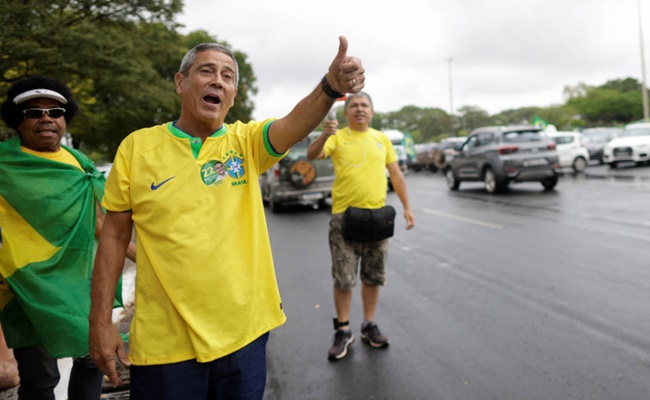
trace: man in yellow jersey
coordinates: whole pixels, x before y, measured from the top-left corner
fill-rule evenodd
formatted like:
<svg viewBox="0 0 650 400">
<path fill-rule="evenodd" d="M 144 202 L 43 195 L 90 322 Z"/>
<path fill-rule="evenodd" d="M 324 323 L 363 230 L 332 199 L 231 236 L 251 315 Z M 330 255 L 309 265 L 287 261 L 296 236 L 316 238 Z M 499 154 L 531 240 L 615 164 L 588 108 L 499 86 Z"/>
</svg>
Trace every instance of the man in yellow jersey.
<svg viewBox="0 0 650 400">
<path fill-rule="evenodd" d="M 407 229 L 414 227 L 414 217 L 410 207 L 404 178 L 398 164 L 398 160 L 390 140 L 381 132 L 369 127 L 373 114 L 373 105 L 370 96 L 364 92 L 348 96 L 343 109 L 349 126 L 337 131 L 338 122 L 330 119 L 324 123 L 322 134 L 309 145 L 307 156 L 311 159 L 332 157 L 335 174 L 332 197 L 332 215 L 330 223 L 329 238 L 332 261 L 332 274 L 334 282 L 334 300 L 337 317 L 334 321 L 335 333 L 333 343 L 328 352 L 328 359 L 335 360 L 346 357 L 349 345 L 355 340 L 349 325 L 352 288 L 356 285 L 357 271 L 359 263 L 364 320 L 361 326 L 361 339 L 373 347 L 380 348 L 388 345 L 388 338 L 382 334 L 374 320 L 380 287 L 385 283 L 385 265 L 388 249 L 388 239 L 375 242 L 355 242 L 344 239 L 342 232 L 343 214 L 349 206 L 372 209 L 383 207 L 386 199 L 387 183 L 385 172 L 387 167 L 395 191 L 403 206 Z"/>
<path fill-rule="evenodd" d="M 93 359 L 114 383 L 119 384 L 115 359 L 130 367 L 131 399 L 262 399 L 266 380 L 266 345 L 269 331 L 283 324 L 285 319 L 275 275 L 258 179 L 259 175 L 281 159 L 293 144 L 304 139 L 322 120 L 336 99 L 346 92 L 359 92 L 364 85 L 364 71 L 358 59 L 347 56 L 347 40 L 341 36 L 338 52 L 318 86 L 283 118 L 230 124 L 223 123 L 237 93 L 238 64 L 229 49 L 216 43 L 199 44 L 186 54 L 175 77 L 176 91 L 181 99 L 181 113 L 178 120 L 133 132 L 120 145 L 107 181 L 104 205 L 108 212 L 101 236 L 92 284 L 90 347 Z M 128 358 L 122 341 L 110 320 L 111 295 L 121 272 L 118 262 L 134 224 L 138 249 L 135 312 L 131 325 Z M 221 161 L 228 173 L 221 179 L 214 168 Z"/>
<path fill-rule="evenodd" d="M 105 179 L 90 160 L 80 152 L 61 144 L 61 140 L 78 109 L 70 91 L 64 83 L 47 77 L 34 76 L 17 81 L 8 89 L 6 101 L 2 105 L 2 118 L 8 127 L 16 130 L 17 135 L 0 144 L 0 226 L 2 237 L 0 249 L 0 302 L 2 327 L 9 347 L 13 348 L 18 365 L 20 384 L 18 394 L 20 399 L 54 398 L 54 391 L 60 379 L 56 358 L 74 357 L 68 389 L 68 399 L 100 399 L 103 375 L 88 355 L 88 316 L 90 308 L 90 281 L 95 240 L 104 219 L 100 205 Z M 133 245 L 128 253 L 133 259 L 135 250 Z M 116 288 L 110 298 L 112 306 Z"/>
</svg>

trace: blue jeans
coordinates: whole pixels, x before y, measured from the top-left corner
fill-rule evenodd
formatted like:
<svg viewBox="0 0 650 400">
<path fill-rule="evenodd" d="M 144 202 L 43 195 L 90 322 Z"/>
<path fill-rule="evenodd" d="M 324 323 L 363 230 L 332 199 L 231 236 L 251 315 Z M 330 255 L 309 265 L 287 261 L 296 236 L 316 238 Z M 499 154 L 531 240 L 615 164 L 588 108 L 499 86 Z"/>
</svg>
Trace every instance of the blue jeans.
<svg viewBox="0 0 650 400">
<path fill-rule="evenodd" d="M 207 363 L 199 363 L 196 359 L 170 364 L 143 366 L 130 366 L 131 400 L 176 400 L 180 399 L 207 400 L 225 399 L 230 400 L 262 400 L 266 383 L 266 349 L 269 333 L 266 333 L 245 347 L 231 354 Z"/>
<path fill-rule="evenodd" d="M 20 385 L 18 389 L 19 400 L 55 400 L 54 390 L 60 380 L 60 376 L 57 363 L 57 359 L 51 356 L 43 346 L 29 346 L 28 347 L 14 348 L 13 352 L 17 362 L 20 379 Z M 74 358 L 68 388 L 68 400 L 91 400 L 100 399 L 102 387 L 103 374 L 95 365 L 90 357 Z"/>
</svg>

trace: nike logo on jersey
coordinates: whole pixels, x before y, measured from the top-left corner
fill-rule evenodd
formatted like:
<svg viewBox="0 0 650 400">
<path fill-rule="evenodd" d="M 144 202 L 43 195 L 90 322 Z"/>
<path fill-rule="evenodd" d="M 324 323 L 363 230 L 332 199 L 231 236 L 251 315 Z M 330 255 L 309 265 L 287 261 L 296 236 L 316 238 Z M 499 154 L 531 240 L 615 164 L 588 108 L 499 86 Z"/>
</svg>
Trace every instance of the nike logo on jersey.
<svg viewBox="0 0 650 400">
<path fill-rule="evenodd" d="M 156 190 L 169 181 L 174 178 L 176 177 L 174 176 L 171 177 L 163 181 L 158 184 L 155 184 L 155 182 L 152 182 L 151 186 L 151 190 Z"/>
</svg>

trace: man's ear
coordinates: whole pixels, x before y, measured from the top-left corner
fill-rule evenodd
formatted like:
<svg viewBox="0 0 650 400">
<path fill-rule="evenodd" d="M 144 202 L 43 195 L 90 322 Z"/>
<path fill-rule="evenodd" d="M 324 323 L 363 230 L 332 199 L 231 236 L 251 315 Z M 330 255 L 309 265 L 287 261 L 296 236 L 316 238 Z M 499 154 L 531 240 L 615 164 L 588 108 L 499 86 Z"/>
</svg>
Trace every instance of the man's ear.
<svg viewBox="0 0 650 400">
<path fill-rule="evenodd" d="M 179 72 L 177 72 L 174 77 L 176 93 L 180 96 L 182 92 L 181 85 L 183 79 L 183 75 Z"/>
<path fill-rule="evenodd" d="M 235 91 L 235 95 L 233 97 L 231 107 L 234 107 L 235 101 L 236 96 L 238 92 L 238 90 L 236 87 Z"/>
</svg>

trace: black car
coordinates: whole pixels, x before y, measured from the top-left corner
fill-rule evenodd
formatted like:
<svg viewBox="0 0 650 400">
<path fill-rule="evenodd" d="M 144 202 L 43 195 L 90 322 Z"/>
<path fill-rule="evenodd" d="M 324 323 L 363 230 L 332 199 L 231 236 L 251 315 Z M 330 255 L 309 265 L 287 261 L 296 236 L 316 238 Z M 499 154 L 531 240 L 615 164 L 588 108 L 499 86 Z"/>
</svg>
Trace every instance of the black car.
<svg viewBox="0 0 650 400">
<path fill-rule="evenodd" d="M 589 153 L 590 160 L 596 161 L 601 165 L 603 162 L 603 150 L 608 141 L 620 135 L 621 129 L 617 128 L 589 128 L 582 131 L 583 137 L 583 142 Z"/>
</svg>

